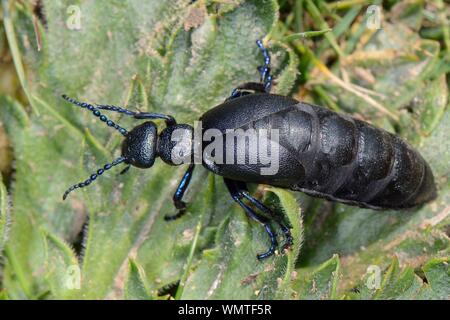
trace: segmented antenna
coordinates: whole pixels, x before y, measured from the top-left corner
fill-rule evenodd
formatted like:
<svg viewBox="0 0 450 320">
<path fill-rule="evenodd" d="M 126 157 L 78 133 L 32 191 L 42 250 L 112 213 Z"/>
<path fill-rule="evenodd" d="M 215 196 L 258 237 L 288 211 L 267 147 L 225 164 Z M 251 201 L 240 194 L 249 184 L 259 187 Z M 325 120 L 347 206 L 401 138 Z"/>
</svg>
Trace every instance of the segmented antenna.
<svg viewBox="0 0 450 320">
<path fill-rule="evenodd" d="M 65 200 L 70 192 L 71 192 L 76 189 L 86 187 L 96 180 L 98 176 L 102 175 L 105 171 L 111 169 L 112 167 L 124 162 L 126 158 L 121 156 L 113 161 L 113 162 L 109 164 L 105 164 L 103 167 L 99 169 L 86 180 L 83 182 L 73 185 L 66 190 L 63 196 L 63 200 Z"/>
<path fill-rule="evenodd" d="M 121 127 L 115 123 L 111 120 L 110 120 L 104 115 L 94 106 L 90 104 L 84 102 L 80 102 L 63 94 L 62 97 L 63 98 L 67 101 L 73 104 L 82 108 L 85 108 L 91 111 L 92 111 L 93 115 L 97 117 L 103 122 L 105 122 L 108 126 L 113 128 L 120 132 L 121 134 L 125 136 L 128 134 L 127 130 Z"/>
<path fill-rule="evenodd" d="M 175 119 L 171 116 L 158 113 L 146 112 L 136 112 L 120 107 L 112 105 L 104 105 L 96 104 L 95 108 L 99 109 L 111 111 L 120 113 L 125 114 L 125 115 L 134 117 L 136 119 L 161 119 L 165 120 L 168 126 L 175 125 L 176 123 Z"/>
</svg>

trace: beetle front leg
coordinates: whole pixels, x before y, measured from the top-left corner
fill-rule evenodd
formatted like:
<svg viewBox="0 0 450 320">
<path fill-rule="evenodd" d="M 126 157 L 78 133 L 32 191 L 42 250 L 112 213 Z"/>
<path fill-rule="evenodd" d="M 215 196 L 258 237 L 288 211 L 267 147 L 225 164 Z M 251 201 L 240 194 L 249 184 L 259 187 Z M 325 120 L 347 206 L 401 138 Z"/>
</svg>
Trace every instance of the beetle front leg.
<svg viewBox="0 0 450 320">
<path fill-rule="evenodd" d="M 122 175 L 126 174 L 129 170 L 131 167 L 131 165 L 127 165 L 122 171 L 121 170 L 119 174 Z"/>
<path fill-rule="evenodd" d="M 183 216 L 186 212 L 186 203 L 182 201 L 182 199 L 189 184 L 191 180 L 192 175 L 195 165 L 191 164 L 183 176 L 178 186 L 176 191 L 173 196 L 173 201 L 174 205 L 178 211 L 176 214 L 172 215 L 166 215 L 163 220 L 170 221 L 175 220 Z"/>
</svg>

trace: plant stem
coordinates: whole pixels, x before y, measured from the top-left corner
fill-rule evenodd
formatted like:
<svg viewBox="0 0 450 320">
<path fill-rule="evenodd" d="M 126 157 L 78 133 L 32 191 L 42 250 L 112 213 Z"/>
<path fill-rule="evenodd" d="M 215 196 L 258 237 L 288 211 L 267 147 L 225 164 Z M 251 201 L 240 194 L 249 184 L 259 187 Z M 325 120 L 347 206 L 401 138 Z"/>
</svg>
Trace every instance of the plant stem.
<svg viewBox="0 0 450 320">
<path fill-rule="evenodd" d="M 28 83 L 25 74 L 24 68 L 22 63 L 21 56 L 11 17 L 11 12 L 9 2 L 8 0 L 2 0 L 3 18 L 4 27 L 10 50 L 18 77 L 25 94 L 34 112 L 39 116 L 39 110 L 35 107 L 29 90 Z"/>
<path fill-rule="evenodd" d="M 328 29 L 330 28 L 327 22 L 323 19 L 319 10 L 316 6 L 313 1 L 309 0 L 306 0 L 306 7 L 308 11 L 311 15 L 315 23 L 318 24 L 321 29 Z M 332 33 L 326 33 L 325 35 L 326 39 L 330 42 L 330 44 L 339 56 L 343 56 L 345 55 L 339 46 L 335 37 Z"/>
</svg>

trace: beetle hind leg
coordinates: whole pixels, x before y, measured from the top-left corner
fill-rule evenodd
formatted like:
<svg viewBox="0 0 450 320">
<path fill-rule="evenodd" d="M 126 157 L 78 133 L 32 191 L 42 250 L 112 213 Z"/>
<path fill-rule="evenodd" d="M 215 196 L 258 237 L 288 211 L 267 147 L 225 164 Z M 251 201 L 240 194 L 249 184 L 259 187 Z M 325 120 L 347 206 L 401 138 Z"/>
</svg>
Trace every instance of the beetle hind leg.
<svg viewBox="0 0 450 320">
<path fill-rule="evenodd" d="M 245 183 L 225 178 L 224 181 L 234 201 L 238 203 L 244 210 L 248 216 L 263 225 L 271 241 L 271 245 L 267 251 L 257 255 L 258 261 L 269 257 L 274 254 L 278 243 L 277 244 L 276 234 L 273 230 L 270 224 L 270 220 L 273 220 L 279 224 L 287 241 L 282 246 L 283 250 L 291 245 L 293 241 L 289 228 L 282 224 L 269 208 L 256 199 L 250 196 L 246 187 Z M 268 217 L 257 214 L 253 209 L 246 205 L 243 201 L 244 198 L 248 200 L 256 207 L 268 215 Z"/>
<path fill-rule="evenodd" d="M 265 230 L 269 236 L 271 243 L 269 249 L 265 252 L 257 254 L 257 259 L 262 260 L 271 256 L 274 254 L 278 244 L 276 237 L 276 234 L 272 228 L 269 220 L 257 214 L 248 206 L 243 202 L 239 195 L 234 195 L 233 198 L 244 210 L 247 214 L 249 216 L 256 221 L 262 224 Z"/>
<path fill-rule="evenodd" d="M 266 223 L 265 225 L 264 223 L 264 227 L 269 236 L 271 241 L 271 245 L 267 251 L 263 253 L 257 255 L 257 259 L 260 260 L 262 260 L 271 256 L 274 254 L 277 246 L 276 234 L 272 229 L 269 223 Z"/>
<path fill-rule="evenodd" d="M 276 216 L 270 208 L 269 208 L 261 202 L 253 197 L 247 192 L 249 191 L 242 191 L 242 195 L 247 199 L 259 209 L 264 212 L 269 216 L 275 221 L 277 222 L 281 229 L 284 235 L 285 241 L 283 245 L 282 244 L 282 248 L 283 252 L 286 249 L 290 248 L 293 244 L 293 238 L 290 231 L 290 227 L 286 226 L 281 220 L 280 217 Z"/>
</svg>

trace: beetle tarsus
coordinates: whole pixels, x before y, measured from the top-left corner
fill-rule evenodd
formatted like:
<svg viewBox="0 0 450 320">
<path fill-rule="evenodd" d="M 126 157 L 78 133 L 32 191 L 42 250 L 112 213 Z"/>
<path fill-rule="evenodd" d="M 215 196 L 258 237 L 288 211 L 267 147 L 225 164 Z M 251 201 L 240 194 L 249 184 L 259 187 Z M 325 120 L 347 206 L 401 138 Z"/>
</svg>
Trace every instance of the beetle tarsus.
<svg viewBox="0 0 450 320">
<path fill-rule="evenodd" d="M 271 241 L 271 245 L 267 252 L 262 253 L 257 255 L 258 260 L 264 259 L 269 257 L 275 253 L 276 248 L 278 245 L 276 238 L 276 233 L 272 229 L 270 225 L 270 221 L 272 220 L 278 223 L 282 230 L 285 235 L 286 239 L 289 239 L 290 234 L 289 229 L 277 220 L 280 220 L 273 214 L 269 208 L 256 199 L 250 196 L 247 189 L 246 184 L 242 182 L 224 178 L 224 181 L 234 201 L 238 203 L 242 207 L 249 217 L 263 225 L 265 229 L 268 234 Z M 270 217 L 263 216 L 257 213 L 251 208 L 245 204 L 241 199 L 245 198 L 251 202 L 254 206 L 268 215 Z M 286 231 L 288 236 L 286 236 Z"/>
<path fill-rule="evenodd" d="M 289 250 L 293 245 L 293 238 L 291 234 L 290 229 L 284 226 L 281 226 L 281 228 L 284 234 L 285 240 L 285 241 L 282 246 L 282 251 Z"/>
<path fill-rule="evenodd" d="M 127 173 L 131 167 L 131 165 L 127 165 L 122 171 L 121 170 L 119 174 L 122 175 Z"/>
<path fill-rule="evenodd" d="M 264 84 L 265 92 L 269 93 L 271 89 L 272 85 L 272 81 L 273 79 L 270 73 L 271 68 L 270 67 L 270 61 L 271 61 L 269 52 L 267 48 L 266 48 L 261 40 L 257 40 L 256 43 L 263 55 L 264 59 L 264 63 L 263 65 L 258 67 L 258 71 L 260 72 L 261 80 L 262 83 Z"/>
<path fill-rule="evenodd" d="M 269 235 L 271 241 L 271 245 L 269 249 L 265 252 L 257 255 L 257 259 L 260 260 L 262 260 L 267 258 L 271 256 L 275 253 L 276 248 L 278 244 L 276 238 L 276 234 L 272 229 L 270 225 L 268 223 L 264 225 L 264 227 L 266 231 Z"/>
<path fill-rule="evenodd" d="M 262 66 L 258 66 L 257 69 L 260 74 L 260 82 L 251 82 L 245 83 L 239 86 L 233 90 L 229 98 L 226 99 L 226 101 L 230 100 L 250 94 L 255 93 L 270 93 L 271 90 L 273 77 L 270 73 L 271 70 L 270 65 L 270 55 L 268 49 L 264 47 L 262 40 L 257 40 L 256 43 L 258 47 L 261 51 L 263 55 L 264 59 L 264 63 Z"/>
<path fill-rule="evenodd" d="M 176 214 L 170 215 L 165 215 L 164 218 L 165 221 L 173 221 L 178 219 L 185 215 L 186 211 L 186 209 L 180 209 Z"/>
</svg>

